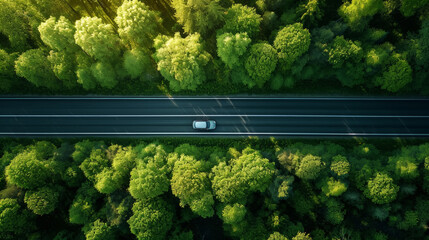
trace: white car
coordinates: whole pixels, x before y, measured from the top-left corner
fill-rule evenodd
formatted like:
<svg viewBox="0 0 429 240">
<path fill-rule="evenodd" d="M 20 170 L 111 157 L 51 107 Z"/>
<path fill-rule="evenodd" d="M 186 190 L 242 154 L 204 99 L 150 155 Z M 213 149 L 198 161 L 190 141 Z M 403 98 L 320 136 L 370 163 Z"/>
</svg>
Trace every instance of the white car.
<svg viewBox="0 0 429 240">
<path fill-rule="evenodd" d="M 216 127 L 216 122 L 213 120 L 195 120 L 192 125 L 194 130 L 214 130 Z"/>
</svg>

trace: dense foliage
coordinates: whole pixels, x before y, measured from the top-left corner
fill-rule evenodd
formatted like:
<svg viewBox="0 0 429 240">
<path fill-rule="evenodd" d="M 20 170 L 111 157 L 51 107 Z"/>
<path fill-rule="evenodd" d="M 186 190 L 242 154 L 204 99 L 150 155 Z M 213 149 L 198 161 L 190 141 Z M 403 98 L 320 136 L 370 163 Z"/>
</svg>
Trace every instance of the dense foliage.
<svg viewBox="0 0 429 240">
<path fill-rule="evenodd" d="M 79 142 L 59 141 L 54 142 L 26 140 L 19 143 L 5 140 L 1 141 L 0 174 L 0 239 L 7 239 L 184 239 L 223 239 L 264 240 L 293 239 L 297 240 L 354 239 L 428 239 L 429 207 L 429 144 L 408 145 L 390 140 L 387 144 L 379 142 L 369 143 L 346 141 L 341 145 L 325 141 L 316 144 L 270 139 L 223 140 L 207 139 L 158 139 L 151 144 L 134 140 L 120 140 L 116 143 L 84 140 Z"/>
<path fill-rule="evenodd" d="M 87 93 L 116 94 L 154 94 L 167 93 L 196 94 L 266 93 L 320 93 L 327 92 L 361 94 L 429 94 L 429 0 L 346 0 L 342 1 L 324 0 L 256 0 L 252 1 L 230 0 L 107 0 L 90 1 L 66 0 L 0 0 L 0 93 L 46 93 L 83 94 Z"/>
</svg>

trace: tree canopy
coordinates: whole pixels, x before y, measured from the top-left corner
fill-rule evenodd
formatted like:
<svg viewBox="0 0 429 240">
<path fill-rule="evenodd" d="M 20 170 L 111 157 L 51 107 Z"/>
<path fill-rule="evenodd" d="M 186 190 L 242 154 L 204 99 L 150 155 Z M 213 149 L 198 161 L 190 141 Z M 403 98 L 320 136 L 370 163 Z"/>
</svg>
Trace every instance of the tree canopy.
<svg viewBox="0 0 429 240">
<path fill-rule="evenodd" d="M 278 32 L 276 37 L 274 41 L 274 46 L 278 52 L 279 58 L 279 63 L 281 68 L 285 70 L 289 70 L 294 62 L 302 55 L 308 51 L 310 44 L 310 33 L 307 28 L 306 30 L 301 23 L 294 23 L 296 24 L 289 25 L 283 28 Z"/>
<path fill-rule="evenodd" d="M 249 55 L 245 61 L 245 68 L 250 78 L 244 79 L 243 83 L 250 88 L 257 86 L 261 89 L 264 84 L 270 78 L 271 74 L 275 69 L 277 64 L 278 58 L 275 49 L 271 45 L 264 43 L 256 43 L 251 46 L 249 51 Z"/>
<path fill-rule="evenodd" d="M 210 54 L 204 51 L 199 34 L 191 34 L 185 38 L 182 38 L 178 32 L 171 38 L 159 36 L 155 41 L 154 46 L 156 50 L 154 57 L 157 63 L 158 69 L 163 77 L 169 81 L 170 87 L 173 91 L 186 90 L 191 90 L 195 91 L 198 86 L 203 83 L 206 79 L 205 67 L 211 58 Z"/>
<path fill-rule="evenodd" d="M 36 141 L 3 142 L 0 156 L 0 170 L 5 171 L 5 176 L 0 175 L 2 186 L 0 193 L 0 239 L 24 239 L 42 236 L 52 239 L 110 239 L 125 238 L 148 239 L 186 239 L 199 238 L 214 230 L 219 238 L 246 239 L 336 239 L 342 236 L 359 239 L 384 239 L 406 234 L 409 239 L 424 239 L 427 229 L 421 226 L 429 221 L 428 208 L 429 144 L 412 145 L 406 144 L 397 145 L 395 140 L 385 140 L 389 143 L 369 140 L 357 143 L 331 142 L 323 140 L 316 143 L 303 142 L 287 139 L 270 139 L 210 139 L 194 141 L 182 139 L 160 139 L 153 142 L 130 139 L 95 141 L 85 140 L 77 142 L 69 139 L 50 141 Z M 197 225 L 211 230 L 196 229 Z M 372 230 L 360 231 L 368 227 Z"/>
</svg>

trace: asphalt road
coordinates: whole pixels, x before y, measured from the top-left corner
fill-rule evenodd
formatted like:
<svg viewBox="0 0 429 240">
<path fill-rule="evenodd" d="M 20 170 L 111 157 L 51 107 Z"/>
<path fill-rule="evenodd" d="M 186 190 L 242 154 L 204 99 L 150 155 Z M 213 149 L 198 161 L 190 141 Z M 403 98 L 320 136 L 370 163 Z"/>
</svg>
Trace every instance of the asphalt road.
<svg viewBox="0 0 429 240">
<path fill-rule="evenodd" d="M 429 99 L 388 99 L 366 98 L 101 98 L 0 98 L 0 136 L 144 136 L 148 135 L 221 136 L 245 136 L 249 135 L 272 136 L 389 136 L 429 137 Z M 202 119 L 217 120 L 217 130 L 209 132 L 199 132 L 192 129 L 192 121 Z"/>
</svg>

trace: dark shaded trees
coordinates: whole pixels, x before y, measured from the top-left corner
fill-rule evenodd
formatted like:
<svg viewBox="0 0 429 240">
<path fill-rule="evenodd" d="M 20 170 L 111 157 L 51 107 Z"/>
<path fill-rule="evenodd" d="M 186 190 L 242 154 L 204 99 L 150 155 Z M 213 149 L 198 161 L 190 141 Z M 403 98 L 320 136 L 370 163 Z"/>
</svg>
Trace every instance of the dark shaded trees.
<svg viewBox="0 0 429 240">
<path fill-rule="evenodd" d="M 21 207 L 16 199 L 5 198 L 0 200 L 0 237 L 4 239 L 13 239 L 27 233 L 33 229 L 33 226 L 31 222 L 31 217 L 27 210 L 21 208 Z"/>
<path fill-rule="evenodd" d="M 217 27 L 222 23 L 223 19 L 223 7 L 219 4 L 220 0 L 172 0 L 171 5 L 175 10 L 175 15 L 178 22 L 182 25 L 185 32 L 188 33 L 198 33 L 204 36 Z"/>
</svg>

